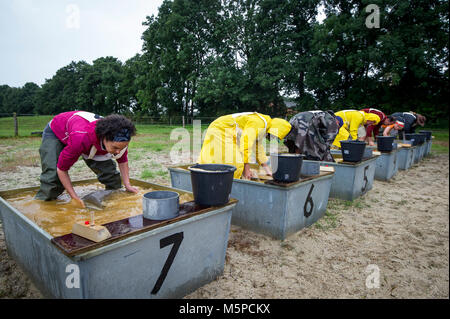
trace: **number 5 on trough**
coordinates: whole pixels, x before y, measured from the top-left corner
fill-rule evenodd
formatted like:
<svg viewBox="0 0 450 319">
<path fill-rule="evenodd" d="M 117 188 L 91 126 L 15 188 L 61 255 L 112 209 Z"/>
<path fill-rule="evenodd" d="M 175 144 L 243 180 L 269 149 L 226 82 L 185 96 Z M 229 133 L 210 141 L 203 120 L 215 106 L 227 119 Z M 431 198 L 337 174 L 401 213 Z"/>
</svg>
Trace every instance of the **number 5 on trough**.
<svg viewBox="0 0 450 319">
<path fill-rule="evenodd" d="M 160 274 L 156 283 L 151 292 L 153 295 L 157 294 L 161 287 L 175 258 L 176 255 L 182 242 L 184 237 L 182 232 L 160 239 L 160 249 L 161 249 L 169 245 L 173 244 L 172 248 L 169 254 Z"/>
<path fill-rule="evenodd" d="M 364 185 L 361 190 L 363 194 L 366 190 L 368 185 L 367 170 L 369 169 L 369 166 L 366 166 L 364 169 L 364 177 L 363 182 L 364 180 Z"/>
</svg>

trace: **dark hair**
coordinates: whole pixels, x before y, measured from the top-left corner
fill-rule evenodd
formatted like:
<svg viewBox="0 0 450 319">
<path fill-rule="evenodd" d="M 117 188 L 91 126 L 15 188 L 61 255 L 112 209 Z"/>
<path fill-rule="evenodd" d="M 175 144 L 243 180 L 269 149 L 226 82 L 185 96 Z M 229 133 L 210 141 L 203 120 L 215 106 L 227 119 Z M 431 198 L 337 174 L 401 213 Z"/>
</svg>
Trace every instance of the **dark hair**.
<svg viewBox="0 0 450 319">
<path fill-rule="evenodd" d="M 397 117 L 392 115 L 389 115 L 388 118 L 391 122 L 393 122 L 397 121 Z"/>
<path fill-rule="evenodd" d="M 388 122 L 391 122 L 392 123 L 396 121 L 397 119 L 393 116 L 391 115 L 386 118 L 390 121 Z"/>
<path fill-rule="evenodd" d="M 100 141 L 104 138 L 108 141 L 120 141 L 130 140 L 132 136 L 136 136 L 136 129 L 132 121 L 124 116 L 116 114 L 112 114 L 98 120 L 95 130 L 96 134 Z M 117 140 L 117 136 L 123 137 L 121 139 Z"/>
</svg>

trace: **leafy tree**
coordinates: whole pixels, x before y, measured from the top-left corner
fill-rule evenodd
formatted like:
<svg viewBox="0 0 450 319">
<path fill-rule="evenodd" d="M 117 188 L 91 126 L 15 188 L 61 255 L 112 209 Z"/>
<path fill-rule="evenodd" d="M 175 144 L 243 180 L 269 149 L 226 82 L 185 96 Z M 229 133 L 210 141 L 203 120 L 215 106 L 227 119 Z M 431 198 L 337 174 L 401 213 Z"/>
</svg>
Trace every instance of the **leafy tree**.
<svg viewBox="0 0 450 319">
<path fill-rule="evenodd" d="M 220 9 L 220 2 L 207 0 L 197 1 L 180 0 L 170 1 L 165 0 L 161 6 L 157 17 L 148 17 L 144 24 L 148 27 L 143 36 L 144 43 L 143 52 L 143 59 L 147 62 L 146 67 L 151 77 L 146 84 L 146 90 L 139 92 L 139 97 L 145 107 L 152 113 L 166 112 L 169 116 L 175 114 L 193 115 L 194 111 L 193 102 L 197 93 L 197 81 L 209 55 L 213 54 L 214 50 L 210 44 L 214 36 L 214 21 L 218 19 L 217 15 Z"/>
<path fill-rule="evenodd" d="M 35 108 L 35 112 L 39 114 L 54 114 L 79 109 L 87 109 L 87 104 L 80 104 L 78 99 L 79 97 L 79 87 L 81 82 L 84 78 L 84 71 L 88 65 L 84 60 L 79 62 L 72 62 L 68 65 L 58 70 L 52 78 L 46 80 L 39 95 L 40 104 Z"/>
</svg>

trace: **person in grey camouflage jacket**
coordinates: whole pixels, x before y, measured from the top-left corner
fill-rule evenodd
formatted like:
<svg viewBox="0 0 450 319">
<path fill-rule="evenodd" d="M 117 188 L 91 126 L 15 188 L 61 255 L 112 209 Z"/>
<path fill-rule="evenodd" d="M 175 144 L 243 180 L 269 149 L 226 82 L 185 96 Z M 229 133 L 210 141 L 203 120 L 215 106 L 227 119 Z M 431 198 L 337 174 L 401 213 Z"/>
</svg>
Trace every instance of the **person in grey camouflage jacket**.
<svg viewBox="0 0 450 319">
<path fill-rule="evenodd" d="M 299 113 L 295 115 L 290 119 L 290 123 L 292 126 L 292 131 L 284 138 L 284 143 L 288 148 L 290 153 L 296 153 L 305 155 L 305 159 L 308 160 L 327 161 L 334 162 L 332 155 L 331 157 L 330 147 L 337 135 L 341 126 L 343 125 L 343 121 L 340 117 L 335 115 L 332 111 L 318 111 L 308 111 Z"/>
</svg>

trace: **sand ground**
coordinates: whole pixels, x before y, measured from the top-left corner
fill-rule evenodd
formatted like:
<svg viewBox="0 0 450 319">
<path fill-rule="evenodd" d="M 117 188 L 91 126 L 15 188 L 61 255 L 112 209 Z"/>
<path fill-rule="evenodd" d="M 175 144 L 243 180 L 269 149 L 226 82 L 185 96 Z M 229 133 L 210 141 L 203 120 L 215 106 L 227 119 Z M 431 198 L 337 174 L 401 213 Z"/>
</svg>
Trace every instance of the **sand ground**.
<svg viewBox="0 0 450 319">
<path fill-rule="evenodd" d="M 300 231 L 283 241 L 273 239 L 233 226 L 230 232 L 224 273 L 218 278 L 184 298 L 449 298 L 449 155 L 432 155 L 406 171 L 400 171 L 394 178 L 387 182 L 374 181 L 373 189 L 362 197 L 352 202 L 330 199 L 327 216 L 311 227 Z M 14 261 L 8 256 L 2 227 L 0 227 L 0 298 L 42 298 L 42 296 Z M 40 167 L 18 167 L 10 172 L 0 172 L 0 190 L 37 185 Z M 130 160 L 131 177 L 139 178 L 147 160 L 164 168 L 171 165 L 167 155 L 156 154 L 134 162 Z M 73 180 L 95 177 L 81 160 L 74 167 L 72 175 Z M 152 182 L 170 185 L 168 175 L 151 178 Z"/>
</svg>

